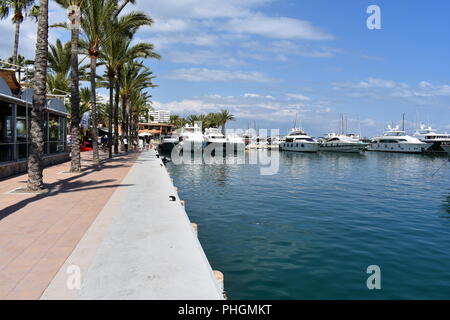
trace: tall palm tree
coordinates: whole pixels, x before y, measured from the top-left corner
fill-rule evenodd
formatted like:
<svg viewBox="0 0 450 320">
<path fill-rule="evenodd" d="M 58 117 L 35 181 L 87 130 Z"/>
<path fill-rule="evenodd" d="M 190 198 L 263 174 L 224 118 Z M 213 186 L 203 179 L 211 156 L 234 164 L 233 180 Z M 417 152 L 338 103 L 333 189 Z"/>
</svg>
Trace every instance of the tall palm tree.
<svg viewBox="0 0 450 320">
<path fill-rule="evenodd" d="M 225 134 L 225 127 L 227 122 L 230 121 L 234 121 L 235 119 L 234 115 L 230 114 L 228 110 L 221 110 L 218 114 L 218 116 L 219 122 L 222 128 L 222 134 L 226 135 Z"/>
<path fill-rule="evenodd" d="M 129 122 L 127 121 L 129 116 L 129 110 L 128 103 L 133 91 L 137 90 L 141 90 L 152 87 L 156 87 L 151 81 L 156 77 L 151 75 L 154 74 L 141 63 L 138 63 L 134 61 L 130 61 L 125 64 L 122 71 L 120 84 L 121 82 L 120 94 L 122 106 L 122 117 L 121 130 L 123 135 L 128 136 L 129 134 Z"/>
<path fill-rule="evenodd" d="M 97 122 L 96 78 L 97 60 L 100 53 L 100 48 L 104 40 L 111 36 L 114 28 L 109 28 L 111 19 L 112 16 L 116 14 L 118 4 L 116 0 L 90 0 L 88 6 L 85 7 L 82 14 L 82 20 L 81 25 L 83 30 L 82 35 L 83 39 L 81 45 L 85 50 L 90 59 L 90 83 L 91 105 L 92 111 L 91 115 L 93 148 L 93 161 L 98 164 L 99 161 L 99 152 L 98 145 Z"/>
<path fill-rule="evenodd" d="M 34 82 L 33 101 L 33 106 L 31 112 L 31 142 L 28 160 L 28 173 L 27 190 L 34 192 L 39 191 L 43 189 L 43 177 L 42 160 L 44 141 L 42 124 L 43 116 L 43 110 L 46 104 L 46 81 L 47 69 L 48 47 L 48 0 L 40 0 L 40 5 L 38 17 L 37 40 L 36 45 L 35 68 Z"/>
<path fill-rule="evenodd" d="M 13 59 L 12 63 L 17 65 L 18 52 L 19 40 L 20 26 L 24 19 L 24 17 L 29 16 L 37 18 L 39 10 L 39 7 L 34 5 L 35 1 L 33 0 L 2 0 L 0 3 L 0 19 L 4 19 L 9 16 L 10 10 L 13 12 L 13 16 L 12 20 L 15 25 L 15 38 L 13 52 Z"/>
<path fill-rule="evenodd" d="M 122 32 L 116 32 L 104 42 L 103 49 L 100 53 L 100 58 L 105 66 L 106 68 L 106 77 L 108 80 L 108 85 L 110 96 L 110 116 L 111 118 L 109 131 L 110 133 L 110 141 L 112 141 L 112 133 L 113 113 L 114 115 L 115 139 L 115 146 L 118 139 L 118 102 L 117 95 L 115 100 L 116 104 L 114 106 L 114 88 L 119 91 L 115 81 L 118 77 L 118 71 L 122 69 L 124 64 L 129 61 L 139 58 L 155 58 L 160 59 L 159 55 L 153 52 L 153 45 L 148 43 L 138 43 L 132 46 L 131 47 L 132 36 L 138 30 L 136 28 L 128 33 Z M 142 15 L 143 20 L 149 19 L 147 23 L 151 23 L 151 19 L 142 13 L 133 13 Z M 122 16 L 114 26 L 116 29 L 121 23 L 121 19 L 125 19 Z M 109 149 L 109 157 L 112 157 L 112 144 Z"/>
<path fill-rule="evenodd" d="M 138 140 L 138 129 L 139 117 L 147 112 L 149 105 L 151 96 L 145 91 L 136 89 L 132 91 L 130 98 L 130 113 L 129 120 L 130 132 L 130 136 L 132 140 Z"/>
<path fill-rule="evenodd" d="M 79 17 L 75 17 L 74 12 L 68 12 L 68 17 L 72 24 L 70 28 L 71 30 L 71 97 L 70 101 L 71 109 L 71 138 L 72 142 L 71 149 L 71 161 L 70 172 L 81 172 L 80 144 L 81 140 L 80 129 L 80 114 L 79 110 L 80 104 L 79 81 L 79 64 L 78 60 L 79 48 L 79 21 Z M 82 0 L 54 0 L 64 8 L 72 8 L 76 7 L 80 8 L 84 1 Z"/>
</svg>

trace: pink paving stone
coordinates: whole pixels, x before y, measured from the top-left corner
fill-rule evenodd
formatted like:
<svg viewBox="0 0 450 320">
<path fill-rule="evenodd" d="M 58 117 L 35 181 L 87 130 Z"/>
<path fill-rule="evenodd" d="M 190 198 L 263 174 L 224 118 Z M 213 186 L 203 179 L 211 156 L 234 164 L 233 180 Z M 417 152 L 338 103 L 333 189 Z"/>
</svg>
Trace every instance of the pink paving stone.
<svg viewBox="0 0 450 320">
<path fill-rule="evenodd" d="M 101 170 L 96 171 L 91 169 L 92 162 L 86 160 L 92 157 L 92 153 L 82 153 L 83 172 L 79 174 L 69 174 L 60 172 L 69 170 L 71 164 L 65 163 L 44 169 L 44 180 L 46 184 L 55 185 L 62 188 L 53 194 L 44 196 L 32 195 L 4 194 L 12 190 L 26 185 L 26 175 L 17 176 L 0 182 L 0 299 L 38 299 L 78 243 L 130 169 L 139 154 L 118 155 L 113 162 L 106 161 L 101 164 Z M 8 209 L 10 215 L 2 217 Z M 17 207 L 12 210 L 11 206 Z"/>
</svg>

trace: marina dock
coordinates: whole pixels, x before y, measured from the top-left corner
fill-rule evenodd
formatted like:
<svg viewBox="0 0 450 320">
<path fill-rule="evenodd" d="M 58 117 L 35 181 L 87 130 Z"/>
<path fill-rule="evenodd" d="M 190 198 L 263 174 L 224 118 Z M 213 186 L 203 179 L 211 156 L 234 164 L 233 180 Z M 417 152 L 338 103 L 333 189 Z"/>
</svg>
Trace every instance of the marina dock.
<svg viewBox="0 0 450 320">
<path fill-rule="evenodd" d="M 44 293 L 41 299 L 209 299 L 222 299 L 222 295 L 212 270 L 197 238 L 170 178 L 155 151 L 143 152 L 122 183 L 130 186 L 116 191 Z M 79 266 L 83 278 L 80 290 L 68 289 L 67 281 L 71 266 Z"/>
<path fill-rule="evenodd" d="M 0 227 L 3 235 L 0 256 L 0 298 L 5 299 L 216 299 L 223 299 L 222 291 L 217 281 L 193 229 L 175 188 L 164 166 L 154 150 L 138 154 L 132 154 L 115 158 L 102 164 L 102 170 L 96 170 L 94 166 L 89 166 L 80 174 L 69 174 L 64 164 L 46 169 L 47 180 L 54 191 L 47 195 L 11 194 L 10 189 L 22 184 L 25 177 L 21 176 L 1 182 L 2 200 Z M 22 199 L 24 204 L 21 209 L 16 205 L 7 206 Z M 47 206 L 50 200 L 54 206 Z"/>
</svg>

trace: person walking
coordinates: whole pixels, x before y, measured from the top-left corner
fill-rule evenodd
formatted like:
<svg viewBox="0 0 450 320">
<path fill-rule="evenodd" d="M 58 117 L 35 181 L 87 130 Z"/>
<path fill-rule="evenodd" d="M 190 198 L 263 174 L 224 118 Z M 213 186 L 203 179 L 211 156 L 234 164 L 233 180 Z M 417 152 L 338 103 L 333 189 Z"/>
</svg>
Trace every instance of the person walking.
<svg viewBox="0 0 450 320">
<path fill-rule="evenodd" d="M 125 148 L 125 152 L 128 152 L 128 141 L 127 137 L 124 137 L 123 141 Z"/>
</svg>

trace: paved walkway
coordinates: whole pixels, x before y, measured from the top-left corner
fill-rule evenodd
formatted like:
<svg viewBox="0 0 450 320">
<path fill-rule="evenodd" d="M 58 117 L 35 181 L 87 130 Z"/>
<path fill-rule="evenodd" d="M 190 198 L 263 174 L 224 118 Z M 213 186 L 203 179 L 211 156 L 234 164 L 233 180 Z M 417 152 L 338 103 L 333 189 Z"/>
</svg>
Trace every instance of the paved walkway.
<svg viewBox="0 0 450 320">
<path fill-rule="evenodd" d="M 176 191 L 162 162 L 154 151 L 142 152 L 130 171 L 122 182 L 127 188 L 117 188 L 112 196 L 89 229 L 68 258 L 40 299 L 156 299 L 160 300 L 171 299 L 223 299 L 222 293 L 202 249 Z M 78 274 L 81 286 L 77 286 L 75 280 Z"/>
<path fill-rule="evenodd" d="M 135 161 L 138 154 L 120 155 L 97 166 L 93 165 L 91 159 L 91 153 L 83 153 L 83 172 L 78 174 L 66 173 L 69 169 L 69 162 L 44 169 L 44 181 L 51 190 L 49 194 L 36 195 L 7 193 L 17 188 L 23 188 L 26 183 L 27 176 L 23 175 L 0 181 L 0 299 L 39 299 L 67 258 L 74 249 L 110 198 L 114 191 L 120 188 L 128 187 L 122 181 Z"/>
</svg>

